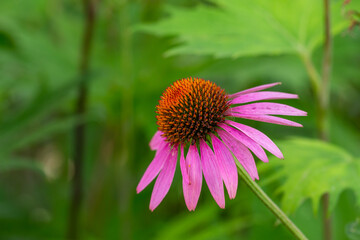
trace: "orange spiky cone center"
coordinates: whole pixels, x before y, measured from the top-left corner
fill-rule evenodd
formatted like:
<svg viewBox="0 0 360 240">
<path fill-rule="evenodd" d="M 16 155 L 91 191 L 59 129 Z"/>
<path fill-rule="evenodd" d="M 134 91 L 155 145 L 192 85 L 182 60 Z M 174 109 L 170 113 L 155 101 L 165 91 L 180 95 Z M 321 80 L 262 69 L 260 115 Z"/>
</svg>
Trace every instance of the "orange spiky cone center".
<svg viewBox="0 0 360 240">
<path fill-rule="evenodd" d="M 206 139 L 206 135 L 214 131 L 218 124 L 225 120 L 224 112 L 229 108 L 229 104 L 227 102 L 227 96 L 224 91 L 214 83 L 198 78 L 187 78 L 176 81 L 176 82 L 165 90 L 156 108 L 158 129 L 163 132 L 163 137 L 165 137 L 167 141 L 174 145 L 177 144 L 191 142 L 193 143 L 199 139 Z"/>
</svg>

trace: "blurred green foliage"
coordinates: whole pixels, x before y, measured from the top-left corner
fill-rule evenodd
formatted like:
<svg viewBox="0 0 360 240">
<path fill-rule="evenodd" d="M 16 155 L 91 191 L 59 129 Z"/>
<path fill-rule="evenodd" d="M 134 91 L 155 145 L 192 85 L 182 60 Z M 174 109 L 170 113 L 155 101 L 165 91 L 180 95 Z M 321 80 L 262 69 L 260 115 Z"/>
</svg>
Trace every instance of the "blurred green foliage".
<svg viewBox="0 0 360 240">
<path fill-rule="evenodd" d="M 151 187 L 136 196 L 135 187 L 154 154 L 147 145 L 156 130 L 155 107 L 163 90 L 175 80 L 190 76 L 196 76 L 212 80 L 230 93 L 263 83 L 278 81 L 284 82 L 277 90 L 299 94 L 301 99 L 290 104 L 309 112 L 309 117 L 298 119 L 304 126 L 303 130 L 247 121 L 251 125 L 265 132 L 276 142 L 290 135 L 316 137 L 314 99 L 302 59 L 297 57 L 305 49 L 312 57 L 316 68 L 321 65 L 322 19 L 321 1 L 233 1 L 227 0 L 205 1 L 185 0 L 181 1 L 111 0 L 97 1 L 97 13 L 95 35 L 92 52 L 88 112 L 85 116 L 74 116 L 73 112 L 79 78 L 78 71 L 84 19 L 81 1 L 63 0 L 14 0 L 0 2 L 0 239 L 65 239 L 70 195 L 70 180 L 73 175 L 72 156 L 73 128 L 76 123 L 86 123 L 85 196 L 81 214 L 80 234 L 82 239 L 292 239 L 285 227 L 276 224 L 276 219 L 241 182 L 236 199 L 228 202 L 225 211 L 218 208 L 205 186 L 196 211 L 189 214 L 184 203 L 179 170 L 177 171 L 170 192 L 159 207 L 152 214 L 148 209 Z M 352 9 L 359 10 L 359 1 L 353 1 L 344 8 L 340 0 L 332 2 L 334 45 L 334 63 L 332 79 L 331 142 L 358 165 L 360 153 L 360 67 L 360 31 L 356 27 L 350 32 L 346 12 Z M 307 169 L 318 175 L 313 165 L 320 164 L 311 151 L 321 154 L 321 150 L 304 148 L 308 155 L 303 158 L 293 159 L 295 146 L 282 140 L 281 148 L 286 154 L 286 160 L 272 160 L 260 173 L 260 185 L 264 180 L 265 191 L 279 204 L 281 197 L 275 192 L 280 186 L 285 194 L 296 190 L 295 186 L 286 184 Z M 306 194 L 297 196 L 291 217 L 310 239 L 320 239 L 321 226 L 319 214 L 313 215 L 311 203 L 306 198 L 329 180 L 336 181 L 339 176 L 358 187 L 359 175 L 343 176 L 338 165 L 348 167 L 344 158 L 327 158 L 323 161 L 334 172 L 326 171 L 318 186 L 315 177 L 306 179 L 314 184 L 305 186 L 303 181 L 297 183 L 306 189 Z M 338 191 L 333 208 L 335 239 L 356 239 L 358 209 L 353 191 Z M 287 179 L 283 177 L 280 165 L 291 170 Z M 275 171 L 266 171 L 268 165 Z M 272 184 L 265 184 L 276 177 Z"/>
</svg>

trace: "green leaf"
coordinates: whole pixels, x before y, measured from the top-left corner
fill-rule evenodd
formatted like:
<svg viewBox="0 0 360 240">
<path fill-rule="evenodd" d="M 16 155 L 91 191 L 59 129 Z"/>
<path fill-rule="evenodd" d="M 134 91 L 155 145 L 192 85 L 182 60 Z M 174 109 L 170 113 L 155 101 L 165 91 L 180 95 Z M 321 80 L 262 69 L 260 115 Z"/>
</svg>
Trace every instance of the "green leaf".
<svg viewBox="0 0 360 240">
<path fill-rule="evenodd" d="M 154 24 L 141 26 L 137 28 L 160 36 L 175 35 L 179 44 L 168 52 L 169 55 L 180 54 L 211 55 L 218 57 L 236 57 L 265 54 L 301 53 L 305 51 L 309 53 L 322 42 L 323 7 L 322 1 L 304 0 L 300 1 L 282 0 L 255 0 L 250 2 L 235 0 L 212 0 L 217 7 L 200 5 L 194 9 L 169 8 L 170 17 Z M 348 26 L 348 21 L 342 15 L 342 1 L 332 1 L 332 33 L 337 34 Z"/>
<path fill-rule="evenodd" d="M 64 103 L 64 101 L 82 80 L 78 79 L 66 84 L 60 88 L 55 89 L 53 90 L 39 89 L 37 96 L 20 111 L 11 112 L 3 116 L 0 120 L 0 154 L 7 154 L 12 151 L 25 147 L 48 138 L 53 134 L 65 132 L 80 122 L 84 122 L 89 116 L 72 116 L 51 121 L 47 117 L 51 111 L 54 111 L 59 105 Z M 41 123 L 41 128 L 38 127 Z"/>
<path fill-rule="evenodd" d="M 322 195 L 327 192 L 330 194 L 330 202 L 329 211 L 331 212 L 335 207 L 340 194 L 347 189 L 353 190 L 357 198 L 357 203 L 360 203 L 360 169 L 360 159 L 356 159 L 344 150 L 334 145 L 317 140 L 301 138 L 298 138 L 280 142 L 279 146 L 282 150 L 284 154 L 285 160 L 274 160 L 268 167 L 278 167 L 272 178 L 268 182 L 279 180 L 284 180 L 278 190 L 282 195 L 282 206 L 285 212 L 292 213 L 308 198 L 312 199 L 313 209 L 316 215 L 318 209 L 320 200 Z"/>
<path fill-rule="evenodd" d="M 78 124 L 83 123 L 87 121 L 90 115 L 85 116 L 72 116 L 62 119 L 54 121 L 44 125 L 42 128 L 31 131 L 23 136 L 14 135 L 13 138 L 16 138 L 11 145 L 0 146 L 0 153 L 9 153 L 12 151 L 16 151 L 36 143 L 47 140 L 53 136 L 53 135 L 70 131 L 73 128 Z"/>
<path fill-rule="evenodd" d="M 44 174 L 42 166 L 37 162 L 32 159 L 27 159 L 15 157 L 7 156 L 1 156 L 0 167 L 0 172 L 10 171 L 14 170 L 25 169 L 32 170 L 39 173 L 43 175 Z"/>
<path fill-rule="evenodd" d="M 360 239 L 360 219 L 357 219 L 357 220 L 353 222 L 348 224 L 346 227 L 346 233 L 349 239 L 352 240 L 356 240 Z"/>
<path fill-rule="evenodd" d="M 0 134 L 2 139 L 6 134 L 17 131 L 23 131 L 23 129 L 36 120 L 40 119 L 60 105 L 64 103 L 65 99 L 72 93 L 80 83 L 81 80 L 74 79 L 73 81 L 66 84 L 65 85 L 53 90 L 49 90 L 43 86 L 36 91 L 39 92 L 35 95 L 31 102 L 27 103 L 25 107 L 19 111 L 5 115 L 0 120 Z"/>
<path fill-rule="evenodd" d="M 78 43 L 82 33 L 80 30 L 82 21 L 65 10 L 66 3 L 59 1 L 33 0 L 35 1 L 18 0 L 1 3 L 0 10 L 0 74 L 1 78 L 0 95 L 10 96 L 27 100 L 31 99 L 33 94 L 36 90 L 39 82 L 46 82 L 52 88 L 56 88 L 70 81 L 76 76 L 78 71 L 77 64 L 79 58 Z"/>
<path fill-rule="evenodd" d="M 212 205 L 199 208 L 193 213 L 178 216 L 168 223 L 166 228 L 161 230 L 155 239 L 159 240 L 164 239 L 174 239 L 172 240 L 181 239 L 195 240 L 206 239 L 217 239 L 232 233 L 243 229 L 249 226 L 249 220 L 248 216 L 243 216 L 226 219 L 216 220 L 214 221 L 218 215 L 220 210 Z M 211 226 L 210 228 L 207 226 Z"/>
<path fill-rule="evenodd" d="M 216 217 L 218 213 L 218 209 L 211 206 L 207 206 L 207 207 L 199 209 L 192 214 L 188 214 L 179 216 L 167 224 L 167 228 L 160 231 L 156 239 L 160 240 L 163 239 L 180 239 L 184 238 L 184 235 L 191 233 L 195 228 L 198 229 L 205 225 L 205 226 L 211 223 L 212 220 Z"/>
</svg>

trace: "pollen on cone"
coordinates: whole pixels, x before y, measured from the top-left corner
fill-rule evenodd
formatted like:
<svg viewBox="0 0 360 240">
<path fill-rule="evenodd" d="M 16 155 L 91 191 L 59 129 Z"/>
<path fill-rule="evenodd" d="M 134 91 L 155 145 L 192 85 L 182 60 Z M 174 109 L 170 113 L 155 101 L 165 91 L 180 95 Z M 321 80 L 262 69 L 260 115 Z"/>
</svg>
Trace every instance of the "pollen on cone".
<svg viewBox="0 0 360 240">
<path fill-rule="evenodd" d="M 172 144 L 185 143 L 191 141 L 193 142 L 199 139 L 205 138 L 206 135 L 214 130 L 218 123 L 224 122 L 225 118 L 224 113 L 229 107 L 227 100 L 227 96 L 224 91 L 214 83 L 198 78 L 186 78 L 174 82 L 173 85 L 166 89 L 161 98 L 157 107 L 157 123 L 159 127 L 159 131 L 163 132 L 163 136 Z"/>
</svg>

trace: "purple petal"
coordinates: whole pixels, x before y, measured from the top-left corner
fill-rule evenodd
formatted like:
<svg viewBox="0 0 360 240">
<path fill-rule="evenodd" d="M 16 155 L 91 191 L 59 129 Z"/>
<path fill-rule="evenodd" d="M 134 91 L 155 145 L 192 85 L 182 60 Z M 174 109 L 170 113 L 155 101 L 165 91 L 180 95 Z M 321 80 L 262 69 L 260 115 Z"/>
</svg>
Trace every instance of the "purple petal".
<svg viewBox="0 0 360 240">
<path fill-rule="evenodd" d="M 163 167 L 164 164 L 170 153 L 171 148 L 169 143 L 162 141 L 159 145 L 159 149 L 156 153 L 154 158 L 146 170 L 138 185 L 136 189 L 137 193 L 141 192 L 157 175 Z"/>
<path fill-rule="evenodd" d="M 212 134 L 211 136 L 213 148 L 214 150 L 219 167 L 222 178 L 223 179 L 229 195 L 230 199 L 231 199 L 235 198 L 238 185 L 238 177 L 237 168 L 233 157 L 231 153 L 226 147 L 217 137 Z"/>
<path fill-rule="evenodd" d="M 267 84 L 258 86 L 253 88 L 247 89 L 237 93 L 229 95 L 230 98 L 235 98 L 241 95 L 253 92 L 255 92 L 270 88 L 277 85 L 281 84 L 280 82 L 276 82 L 276 83 Z"/>
<path fill-rule="evenodd" d="M 169 154 L 164 166 L 156 180 L 151 197 L 149 209 L 152 211 L 159 205 L 164 198 L 168 192 L 172 182 L 174 176 L 178 154 L 178 147 L 176 146 L 175 145 L 172 149 L 170 154 Z"/>
<path fill-rule="evenodd" d="M 194 144 L 189 147 L 189 150 L 186 159 L 186 164 L 188 172 L 189 178 L 189 182 L 186 182 L 183 177 L 183 190 L 185 202 L 187 206 L 187 208 L 191 211 L 195 210 L 200 195 L 202 184 L 202 173 L 200 157 L 196 145 Z"/>
<path fill-rule="evenodd" d="M 233 112 L 237 112 L 243 114 L 263 115 L 264 114 L 280 115 L 297 116 L 305 116 L 308 114 L 307 113 L 303 111 L 287 105 L 283 104 L 275 103 L 261 102 L 259 103 L 254 103 L 235 107 L 231 108 L 232 113 Z"/>
<path fill-rule="evenodd" d="M 226 112 L 230 115 L 229 116 L 247 119 L 258 121 L 265 122 L 282 125 L 298 127 L 302 127 L 302 125 L 298 123 L 285 119 L 278 117 L 266 115 L 257 115 L 243 114 L 231 112 Z"/>
<path fill-rule="evenodd" d="M 187 167 L 185 162 L 184 153 L 184 147 L 185 146 L 181 145 L 181 149 L 180 162 L 180 167 L 183 178 L 183 180 L 184 180 L 186 184 L 190 184 L 189 176 Z"/>
<path fill-rule="evenodd" d="M 266 91 L 262 92 L 255 92 L 242 95 L 241 95 L 237 97 L 232 100 L 230 100 L 230 104 L 239 104 L 257 101 L 264 100 L 286 99 L 294 99 L 298 98 L 298 95 L 294 94 L 285 93 L 279 92 Z"/>
<path fill-rule="evenodd" d="M 157 131 L 151 140 L 149 144 L 151 150 L 157 150 L 159 146 L 159 145 L 163 140 L 164 142 L 164 139 L 161 135 L 164 133 L 160 131 Z"/>
<path fill-rule="evenodd" d="M 231 135 L 248 148 L 261 160 L 264 162 L 268 162 L 268 160 L 267 156 L 265 152 L 261 147 L 260 145 L 250 138 L 248 136 L 237 129 L 231 127 L 225 124 L 219 124 L 219 127 L 223 128 L 223 129 Z"/>
<path fill-rule="evenodd" d="M 270 138 L 260 131 L 256 129 L 243 124 L 242 124 L 228 120 L 226 120 L 225 123 L 230 125 L 238 129 L 259 144 L 264 148 L 277 157 L 282 159 L 283 155 L 280 150 Z"/>
<path fill-rule="evenodd" d="M 252 155 L 248 149 L 242 144 L 229 134 L 223 130 L 219 129 L 217 131 L 219 135 L 229 149 L 235 156 L 240 163 L 248 173 L 253 180 L 258 179 L 259 179 L 258 173 L 257 170 L 254 159 Z"/>
<path fill-rule="evenodd" d="M 223 185 L 222 180 L 217 162 L 216 157 L 211 149 L 202 138 L 200 142 L 201 162 L 205 180 L 214 199 L 216 201 L 220 208 L 225 208 L 225 202 Z"/>
</svg>

